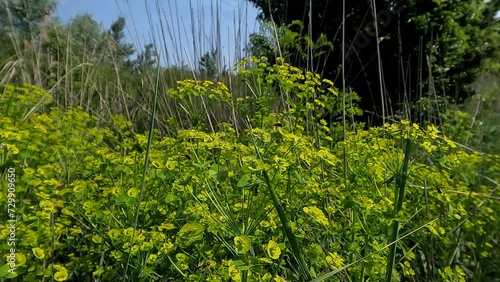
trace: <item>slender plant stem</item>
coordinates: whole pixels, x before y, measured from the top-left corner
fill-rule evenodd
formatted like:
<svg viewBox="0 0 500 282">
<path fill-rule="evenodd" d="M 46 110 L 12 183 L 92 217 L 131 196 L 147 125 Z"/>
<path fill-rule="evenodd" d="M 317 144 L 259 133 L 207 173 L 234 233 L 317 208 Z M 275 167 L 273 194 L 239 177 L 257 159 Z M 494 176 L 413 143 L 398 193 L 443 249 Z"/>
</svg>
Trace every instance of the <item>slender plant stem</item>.
<svg viewBox="0 0 500 282">
<path fill-rule="evenodd" d="M 263 175 L 274 205 L 284 229 L 285 234 L 290 243 L 292 251 L 298 263 L 301 270 L 306 281 L 310 281 L 312 278 L 309 272 L 309 270 L 301 251 L 297 241 L 284 210 L 282 206 L 276 193 L 273 188 L 269 177 L 266 171 L 263 171 Z"/>
<path fill-rule="evenodd" d="M 146 155 L 145 157 L 140 186 L 140 191 L 138 200 L 137 205 L 135 210 L 134 231 L 132 236 L 128 254 L 127 262 L 125 268 L 123 276 L 123 281 L 125 281 L 131 257 L 131 249 L 133 245 L 135 237 L 135 233 L 137 228 L 139 218 L 140 210 L 140 205 L 142 200 L 145 184 L 146 175 L 148 167 L 149 157 L 153 135 L 154 124 L 156 111 L 156 107 L 158 92 L 159 82 L 160 68 L 158 65 L 157 72 L 156 87 L 155 92 L 153 96 L 153 100 L 151 118 L 146 151 Z M 161 57 L 157 53 L 158 58 Z"/>
<path fill-rule="evenodd" d="M 399 188 L 397 199 L 395 203 L 395 217 L 402 208 L 404 199 L 405 190 L 407 174 L 409 164 L 411 148 L 411 140 L 406 138 L 405 155 L 401 169 L 395 177 L 396 183 L 397 188 Z M 394 264 L 395 264 L 395 258 L 397 247 L 397 243 L 394 243 L 390 248 L 387 266 L 386 279 L 387 282 L 391 282 L 392 280 Z M 394 220 L 392 226 L 392 235 L 391 242 L 397 242 L 399 233 L 399 221 Z"/>
<path fill-rule="evenodd" d="M 382 118 L 383 124 L 385 124 L 386 118 L 386 102 L 384 93 L 383 89 L 382 70 L 382 62 L 380 52 L 379 39 L 377 15 L 377 10 L 375 0 L 372 0 L 372 8 L 374 20 L 375 33 L 376 39 L 377 54 L 377 58 L 379 74 L 379 83 L 381 99 L 382 113 Z"/>
</svg>

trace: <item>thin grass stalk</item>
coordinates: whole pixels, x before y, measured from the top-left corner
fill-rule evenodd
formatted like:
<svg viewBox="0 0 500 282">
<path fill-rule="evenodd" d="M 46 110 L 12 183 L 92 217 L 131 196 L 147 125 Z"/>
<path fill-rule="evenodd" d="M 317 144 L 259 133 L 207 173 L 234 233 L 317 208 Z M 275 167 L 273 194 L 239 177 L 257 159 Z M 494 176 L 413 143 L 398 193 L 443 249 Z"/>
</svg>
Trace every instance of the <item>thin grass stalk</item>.
<svg viewBox="0 0 500 282">
<path fill-rule="evenodd" d="M 377 57 L 379 73 L 379 83 L 381 99 L 382 113 L 383 123 L 381 124 L 385 124 L 386 114 L 386 102 L 384 94 L 382 76 L 382 64 L 380 52 L 380 48 L 378 38 L 379 38 L 378 31 L 377 13 L 375 0 L 372 0 L 372 8 L 374 19 L 375 19 L 373 23 L 374 23 L 375 33 L 375 38 L 377 38 L 376 44 L 377 48 Z"/>
<path fill-rule="evenodd" d="M 345 85 L 345 0 L 343 0 L 342 13 L 343 18 L 342 29 L 342 90 L 342 119 L 343 141 L 343 179 L 344 189 L 347 189 L 348 166 L 347 155 L 347 136 L 346 113 L 346 99 L 345 94 L 346 96 Z M 355 230 L 355 225 L 354 216 L 355 210 L 351 208 L 350 213 L 350 221 L 352 225 L 352 230 Z M 355 233 L 356 232 L 352 231 L 352 236 L 351 240 L 354 242 Z M 355 254 L 351 253 L 350 258 L 351 262 L 354 258 L 354 255 Z"/>
<path fill-rule="evenodd" d="M 134 243 L 135 235 L 139 219 L 140 210 L 140 206 L 142 199 L 144 191 L 146 175 L 148 167 L 149 157 L 153 135 L 154 124 L 156 111 L 156 105 L 159 87 L 159 77 L 161 68 L 158 63 L 157 70 L 156 85 L 155 92 L 153 96 L 153 100 L 151 117 L 151 121 L 148 136 L 148 141 L 147 145 L 146 152 L 142 174 L 140 186 L 140 191 L 137 205 L 135 210 L 134 231 L 132 235 L 131 241 L 129 249 L 127 261 L 122 281 L 124 282 L 127 276 L 128 268 L 130 263 L 131 255 L 132 254 L 131 249 Z M 160 57 L 158 54 L 158 61 Z"/>
<path fill-rule="evenodd" d="M 343 147 L 343 164 L 344 172 L 343 170 L 344 180 L 344 187 L 348 186 L 347 185 L 347 158 L 346 135 L 346 117 L 345 94 L 345 0 L 343 0 L 343 10 L 342 39 L 342 108 L 342 117 L 343 137 L 344 142 Z"/>
<path fill-rule="evenodd" d="M 299 265 L 299 268 L 302 272 L 303 278 L 307 281 L 311 280 L 312 278 L 309 272 L 309 270 L 299 246 L 296 238 L 290 225 L 288 219 L 277 195 L 273 188 L 269 177 L 266 171 L 263 171 L 263 175 L 265 179 L 267 187 L 272 199 L 275 208 L 277 212 L 281 222 L 283 226 L 284 232 L 291 245 L 292 252 L 297 261 Z"/>
<path fill-rule="evenodd" d="M 395 216 L 402 209 L 405 193 L 405 189 L 410 157 L 412 141 L 408 138 L 404 141 L 406 141 L 405 154 L 401 170 L 395 175 L 396 188 L 398 188 L 397 201 L 395 201 Z M 396 254 L 397 248 L 397 243 L 394 243 L 391 247 L 389 253 L 387 266 L 386 279 L 387 282 L 391 282 L 392 280 Z M 399 221 L 394 220 L 392 226 L 392 235 L 391 242 L 395 242 L 398 240 L 399 230 Z"/>
<path fill-rule="evenodd" d="M 14 48 L 16 52 L 17 58 L 18 60 L 23 59 L 19 56 L 22 54 L 21 49 L 20 43 L 19 41 L 16 37 L 14 33 L 13 33 L 9 35 L 9 39 L 10 38 Z M 9 20 L 10 27 L 14 28 L 13 17 L 8 1 L 6 1 L 5 0 L 7 17 Z"/>
</svg>

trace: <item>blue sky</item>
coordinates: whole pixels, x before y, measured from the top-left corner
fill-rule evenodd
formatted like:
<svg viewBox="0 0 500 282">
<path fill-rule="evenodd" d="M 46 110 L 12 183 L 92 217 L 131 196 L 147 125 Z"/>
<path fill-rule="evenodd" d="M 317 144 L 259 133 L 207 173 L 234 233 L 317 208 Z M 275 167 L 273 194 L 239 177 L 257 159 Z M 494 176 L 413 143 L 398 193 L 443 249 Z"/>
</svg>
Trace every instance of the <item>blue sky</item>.
<svg viewBox="0 0 500 282">
<path fill-rule="evenodd" d="M 72 17 L 78 14 L 88 13 L 107 30 L 111 23 L 120 16 L 125 17 L 127 25 L 126 30 L 127 41 L 134 44 L 139 50 L 145 43 L 156 42 L 160 46 L 164 46 L 159 26 L 163 26 L 167 43 L 167 52 L 161 47 L 164 56 L 168 53 L 169 59 L 163 64 L 177 65 L 182 64 L 191 65 L 198 60 L 200 55 L 208 51 L 214 46 L 219 35 L 214 18 L 218 10 L 220 17 L 220 38 L 223 64 L 230 68 L 234 65 L 238 50 L 244 49 L 244 43 L 250 34 L 258 31 L 258 24 L 256 20 L 258 10 L 248 1 L 240 0 L 92 0 L 60 0 L 55 15 L 60 17 L 64 22 L 68 22 Z M 194 21 L 195 39 L 197 49 L 195 54 L 193 43 L 192 20 Z M 237 30 L 241 31 L 240 40 L 236 40 Z M 161 16 L 156 12 L 160 10 Z"/>
</svg>

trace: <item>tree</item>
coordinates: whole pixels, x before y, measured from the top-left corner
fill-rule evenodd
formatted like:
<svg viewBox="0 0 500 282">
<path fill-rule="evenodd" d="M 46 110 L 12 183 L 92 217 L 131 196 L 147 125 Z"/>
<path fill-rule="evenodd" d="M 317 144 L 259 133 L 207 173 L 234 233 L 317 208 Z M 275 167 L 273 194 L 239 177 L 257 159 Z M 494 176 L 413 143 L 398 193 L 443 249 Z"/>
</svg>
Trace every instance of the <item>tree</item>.
<svg viewBox="0 0 500 282">
<path fill-rule="evenodd" d="M 50 15 L 51 11 L 56 8 L 56 2 L 48 0 L 28 0 L 24 1 L 6 0 L 0 1 L 0 43 L 2 47 L 0 51 L 0 64 L 4 63 L 5 59 L 16 54 L 16 48 L 19 50 L 27 46 L 39 45 L 45 18 Z"/>
<path fill-rule="evenodd" d="M 83 14 L 81 15 L 76 15 L 62 31 L 61 35 L 65 36 L 70 40 L 69 45 L 71 48 L 71 52 L 74 56 L 79 57 L 89 62 L 93 59 L 98 59 L 99 56 L 95 54 L 105 54 L 107 50 L 106 41 L 103 31 L 98 22 L 95 21 L 90 14 Z"/>
<path fill-rule="evenodd" d="M 56 2 L 48 0 L 28 0 L 24 1 L 6 0 L 2 0 L 0 3 L 0 30 L 4 33 L 9 33 L 11 36 L 14 35 L 20 38 L 25 39 L 35 37 L 35 38 L 39 35 L 44 16 L 52 10 L 56 8 Z"/>
<path fill-rule="evenodd" d="M 211 51 L 213 52 L 207 52 L 202 56 L 201 57 L 199 63 L 199 67 L 201 72 L 204 76 L 205 79 L 209 79 L 211 80 L 215 79 L 218 73 L 218 59 L 217 61 L 218 55 L 218 51 L 219 50 L 215 49 Z"/>
<path fill-rule="evenodd" d="M 138 72 L 150 71 L 154 69 L 156 62 L 156 60 L 154 50 L 155 50 L 154 45 L 150 43 L 151 44 L 146 44 L 144 47 L 144 51 L 141 52 L 133 62 L 134 70 Z"/>
<path fill-rule="evenodd" d="M 119 59 L 119 61 L 125 63 L 129 67 L 131 67 L 132 63 L 128 58 L 135 52 L 133 45 L 125 42 L 125 36 L 124 32 L 125 26 L 125 20 L 123 17 L 119 17 L 116 21 L 113 22 L 110 28 L 109 34 L 111 38 L 110 39 L 110 43 L 113 50 L 116 54 Z"/>
</svg>

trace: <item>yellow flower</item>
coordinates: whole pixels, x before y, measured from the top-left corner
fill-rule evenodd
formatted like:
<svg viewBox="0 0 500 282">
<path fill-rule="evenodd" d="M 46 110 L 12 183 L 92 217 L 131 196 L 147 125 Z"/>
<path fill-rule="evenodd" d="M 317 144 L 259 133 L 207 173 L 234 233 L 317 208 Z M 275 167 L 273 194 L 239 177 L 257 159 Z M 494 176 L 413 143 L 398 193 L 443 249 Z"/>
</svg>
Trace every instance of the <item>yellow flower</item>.
<svg viewBox="0 0 500 282">
<path fill-rule="evenodd" d="M 430 153 L 431 152 L 435 150 L 436 148 L 437 150 L 437 146 L 433 145 L 432 143 L 428 141 L 424 141 L 421 146 L 428 152 Z"/>
<path fill-rule="evenodd" d="M 113 250 L 112 252 L 111 250 L 111 256 L 115 258 L 116 259 L 117 259 L 121 258 L 122 254 L 123 253 L 117 250 Z"/>
<path fill-rule="evenodd" d="M 313 217 L 316 221 L 325 226 L 328 226 L 329 224 L 327 217 L 324 215 L 323 211 L 318 208 L 314 206 L 309 206 L 311 207 L 304 207 L 303 210 L 306 213 L 310 216 Z"/>
<path fill-rule="evenodd" d="M 114 241 L 118 239 L 121 235 L 121 231 L 117 229 L 112 229 L 108 231 L 108 235 L 112 241 Z"/>
<path fill-rule="evenodd" d="M 457 147 L 455 143 L 456 142 L 454 142 L 449 139 L 445 137 L 444 139 L 447 144 L 452 148 L 456 148 Z"/>
<path fill-rule="evenodd" d="M 104 269 L 101 267 L 100 267 L 95 271 L 93 272 L 93 276 L 99 276 L 103 274 L 104 273 Z"/>
<path fill-rule="evenodd" d="M 70 216 L 74 216 L 74 213 L 70 210 L 66 208 L 63 208 L 62 211 L 63 214 Z"/>
<path fill-rule="evenodd" d="M 130 165 L 135 163 L 135 162 L 132 158 L 128 157 L 125 157 L 124 162 L 126 164 Z"/>
<path fill-rule="evenodd" d="M 275 241 L 271 240 L 270 240 L 267 245 L 267 252 L 269 257 L 273 259 L 277 259 L 279 258 L 281 254 L 281 250 L 279 246 Z"/>
<path fill-rule="evenodd" d="M 128 228 L 123 230 L 123 236 L 124 234 L 127 238 L 128 237 L 132 236 L 134 232 L 134 228 L 130 227 Z"/>
<path fill-rule="evenodd" d="M 75 183 L 73 188 L 73 192 L 79 194 L 77 193 L 83 192 L 86 187 L 86 184 L 84 183 Z"/>
<path fill-rule="evenodd" d="M 26 262 L 26 256 L 24 254 L 20 253 L 15 253 L 16 265 L 16 267 L 23 266 Z M 6 260 L 9 262 L 9 259 Z"/>
<path fill-rule="evenodd" d="M 47 133 L 47 129 L 41 124 L 36 124 L 34 127 L 34 128 L 43 133 Z"/>
<path fill-rule="evenodd" d="M 24 169 L 24 175 L 29 176 L 33 176 L 35 174 L 35 170 L 32 168 L 28 168 L 30 167 Z"/>
<path fill-rule="evenodd" d="M 36 247 L 37 248 L 32 248 L 32 251 L 36 258 L 39 259 L 44 259 L 45 257 L 45 255 L 43 249 Z"/>
<path fill-rule="evenodd" d="M 58 265 L 54 265 L 54 267 L 57 271 L 54 275 L 54 280 L 59 281 L 66 281 L 68 277 L 68 273 L 65 267 Z"/>
<path fill-rule="evenodd" d="M 92 211 L 94 208 L 94 204 L 90 201 L 86 201 L 85 203 L 84 201 L 83 207 L 85 211 Z"/>
<path fill-rule="evenodd" d="M 175 225 L 171 223 L 167 223 L 157 226 L 158 230 L 161 231 L 166 230 L 170 230 L 175 229 Z"/>
<path fill-rule="evenodd" d="M 94 243 L 98 244 L 102 243 L 103 240 L 102 237 L 101 237 L 98 235 L 93 235 L 92 240 Z"/>
<path fill-rule="evenodd" d="M 133 245 L 135 246 L 132 246 L 131 251 L 132 254 L 136 254 L 139 250 L 141 248 L 137 245 Z"/>
<path fill-rule="evenodd" d="M 127 191 L 128 196 L 135 198 L 139 193 L 141 191 L 135 188 L 132 188 Z"/>
<path fill-rule="evenodd" d="M 234 239 L 235 248 L 237 253 L 241 254 L 245 254 L 246 253 L 250 250 L 251 246 L 251 243 L 249 238 L 247 237 L 249 236 L 242 235 L 240 236 L 236 236 Z"/>
<path fill-rule="evenodd" d="M 241 274 L 239 270 L 237 269 L 235 265 L 230 265 L 228 269 L 229 275 L 233 281 L 241 281 Z"/>
<path fill-rule="evenodd" d="M 56 211 L 54 206 L 51 201 L 46 200 L 42 200 L 39 205 L 45 211 L 47 211 L 53 213 Z"/>
<path fill-rule="evenodd" d="M 274 262 L 270 259 L 268 258 L 258 258 L 259 261 L 264 263 L 271 264 Z"/>
<path fill-rule="evenodd" d="M 323 79 L 323 82 L 328 84 L 332 86 L 334 85 L 332 81 L 328 79 Z"/>
<path fill-rule="evenodd" d="M 161 233 L 162 232 L 153 231 L 152 234 L 152 239 L 156 241 L 164 241 L 166 237 L 165 234 Z"/>
<path fill-rule="evenodd" d="M 339 268 L 343 266 L 344 262 L 343 258 L 335 252 L 333 253 L 329 252 L 329 254 L 326 258 L 327 263 L 331 266 L 335 268 Z"/>
<path fill-rule="evenodd" d="M 76 227 L 70 228 L 70 231 L 71 235 L 76 235 L 81 234 L 83 233 L 82 229 L 78 226 L 74 226 Z"/>
<path fill-rule="evenodd" d="M 14 155 L 18 154 L 19 152 L 19 150 L 15 145 L 7 144 L 7 149 Z"/>
<path fill-rule="evenodd" d="M 427 134 L 429 134 L 432 139 L 434 139 L 438 137 L 439 129 L 438 131 L 437 127 L 431 124 L 427 126 Z"/>
<path fill-rule="evenodd" d="M 164 243 L 160 249 L 163 253 L 167 253 L 174 248 L 174 247 L 173 243 L 169 242 L 165 243 Z"/>
<path fill-rule="evenodd" d="M 137 242 L 143 242 L 146 238 L 145 234 L 143 233 L 145 232 L 139 232 L 141 233 L 137 234 L 136 239 Z"/>
<path fill-rule="evenodd" d="M 141 245 L 140 249 L 143 251 L 148 251 L 152 249 L 153 248 L 153 244 L 150 242 L 145 242 Z"/>
<path fill-rule="evenodd" d="M 60 183 L 55 179 L 50 179 L 48 180 L 44 180 L 43 183 L 49 186 L 53 186 L 56 187 L 60 186 Z"/>
<path fill-rule="evenodd" d="M 155 254 L 150 254 L 147 259 L 146 262 L 151 264 L 156 262 L 158 256 Z"/>
<path fill-rule="evenodd" d="M 166 168 L 170 170 L 172 170 L 176 168 L 177 164 L 177 162 L 169 160 L 167 160 L 166 164 Z"/>
</svg>

